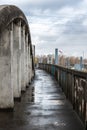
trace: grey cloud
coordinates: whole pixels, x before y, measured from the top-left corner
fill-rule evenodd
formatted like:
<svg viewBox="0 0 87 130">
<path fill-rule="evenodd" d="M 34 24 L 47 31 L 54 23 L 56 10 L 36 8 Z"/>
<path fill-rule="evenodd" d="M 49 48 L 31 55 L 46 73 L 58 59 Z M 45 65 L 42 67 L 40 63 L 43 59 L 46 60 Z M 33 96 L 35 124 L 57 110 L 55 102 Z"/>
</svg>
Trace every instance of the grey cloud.
<svg viewBox="0 0 87 130">
<path fill-rule="evenodd" d="M 53 36 L 53 37 L 49 35 L 44 35 L 46 36 L 43 35 L 39 38 L 41 39 L 39 40 L 44 39 L 44 42 L 49 42 L 53 43 L 56 39 L 56 36 Z"/>
<path fill-rule="evenodd" d="M 53 10 L 57 9 L 57 10 L 66 6 L 72 6 L 70 7 L 75 6 L 83 0 L 41 0 L 38 2 L 36 1 L 35 3 L 35 1 L 31 3 L 28 1 L 27 1 L 25 5 L 28 10 L 28 8 L 32 9 L 35 8 L 33 9 L 37 8 L 48 9 L 55 9 Z"/>
<path fill-rule="evenodd" d="M 86 34 L 87 33 L 87 29 L 86 28 L 82 23 L 84 19 L 84 15 L 82 18 L 77 17 L 75 18 L 71 21 L 67 22 L 67 24 L 65 24 L 66 27 L 63 33 L 66 34 L 71 35 L 72 34 L 77 35 L 82 34 Z"/>
<path fill-rule="evenodd" d="M 41 9 L 42 13 L 41 11 L 41 15 L 43 15 L 45 9 L 46 11 L 48 9 L 52 11 L 51 16 L 53 12 L 53 16 L 54 15 L 54 11 L 56 10 L 60 10 L 61 8 L 68 7 L 75 7 L 81 2 L 83 1 L 81 0 L 40 0 L 38 1 L 40 2 L 36 2 L 39 0 L 34 1 L 35 2 L 30 2 L 27 0 L 24 1 L 26 2 L 21 3 L 21 0 L 20 1 L 20 3 L 19 1 L 17 5 L 21 8 L 22 8 L 22 9 L 27 15 L 31 15 L 31 16 L 35 15 L 35 12 L 32 11 L 36 9 Z"/>
</svg>

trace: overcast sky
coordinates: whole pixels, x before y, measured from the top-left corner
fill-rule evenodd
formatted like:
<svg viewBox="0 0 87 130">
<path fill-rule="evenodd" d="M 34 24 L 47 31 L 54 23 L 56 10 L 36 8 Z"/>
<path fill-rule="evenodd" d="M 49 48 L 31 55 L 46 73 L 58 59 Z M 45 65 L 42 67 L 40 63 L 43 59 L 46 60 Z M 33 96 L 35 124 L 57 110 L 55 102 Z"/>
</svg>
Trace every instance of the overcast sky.
<svg viewBox="0 0 87 130">
<path fill-rule="evenodd" d="M 0 0 L 0 4 L 13 4 L 19 7 L 24 13 L 29 23 L 31 35 L 32 43 L 35 44 L 36 48 L 36 55 L 45 54 L 50 54 L 54 53 L 56 47 L 57 48 L 63 51 L 63 54 L 71 56 L 83 56 L 83 52 L 84 52 L 84 56 L 87 57 L 87 0 Z"/>
</svg>

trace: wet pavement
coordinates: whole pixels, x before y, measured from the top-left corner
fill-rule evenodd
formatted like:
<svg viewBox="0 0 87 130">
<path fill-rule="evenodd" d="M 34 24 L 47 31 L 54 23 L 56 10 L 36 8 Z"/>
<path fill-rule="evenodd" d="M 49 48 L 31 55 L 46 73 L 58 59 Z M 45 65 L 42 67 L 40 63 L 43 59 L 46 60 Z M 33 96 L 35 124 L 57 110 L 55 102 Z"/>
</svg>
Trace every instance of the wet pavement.
<svg viewBox="0 0 87 130">
<path fill-rule="evenodd" d="M 73 112 L 72 106 L 66 98 L 65 96 L 55 79 L 44 71 L 42 70 L 36 70 L 36 75 L 34 80 L 30 86 L 26 91 L 25 93 L 22 93 L 21 101 L 19 102 L 15 102 L 14 112 L 0 112 L 0 130 L 84 130 L 82 123 L 74 111 Z"/>
</svg>

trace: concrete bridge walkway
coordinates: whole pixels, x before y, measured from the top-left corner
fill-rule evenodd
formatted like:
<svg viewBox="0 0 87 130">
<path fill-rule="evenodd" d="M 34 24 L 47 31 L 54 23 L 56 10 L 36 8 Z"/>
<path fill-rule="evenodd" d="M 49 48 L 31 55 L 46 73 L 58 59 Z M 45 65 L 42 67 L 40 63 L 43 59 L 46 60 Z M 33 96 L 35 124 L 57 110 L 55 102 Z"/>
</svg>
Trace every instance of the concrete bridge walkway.
<svg viewBox="0 0 87 130">
<path fill-rule="evenodd" d="M 29 88 L 28 87 L 26 92 L 22 94 L 21 102 L 15 102 L 15 104 L 14 111 L 9 113 L 10 112 L 0 112 L 0 130 L 84 130 L 84 128 L 80 120 L 76 114 L 73 110 L 72 106 L 66 98 L 64 94 L 58 84 L 53 77 L 52 77 L 44 71 L 42 70 L 36 70 L 36 75 L 34 80 L 30 87 Z"/>
</svg>

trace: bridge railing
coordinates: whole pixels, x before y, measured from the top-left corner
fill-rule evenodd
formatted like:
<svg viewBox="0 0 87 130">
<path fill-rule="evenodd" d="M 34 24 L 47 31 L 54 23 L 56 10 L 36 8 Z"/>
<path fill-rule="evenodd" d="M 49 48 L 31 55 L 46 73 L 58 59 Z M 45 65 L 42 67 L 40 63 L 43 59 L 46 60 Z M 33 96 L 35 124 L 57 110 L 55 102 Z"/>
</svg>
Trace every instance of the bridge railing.
<svg viewBox="0 0 87 130">
<path fill-rule="evenodd" d="M 77 113 L 83 122 L 86 127 L 87 121 L 87 73 L 85 72 L 74 70 L 70 69 L 65 67 L 66 68 L 59 66 L 50 64 L 46 64 L 40 63 L 39 65 L 40 69 L 44 69 L 45 70 L 55 77 L 59 84 L 62 88 L 67 98 L 69 99 L 73 106 L 73 108 Z"/>
</svg>

